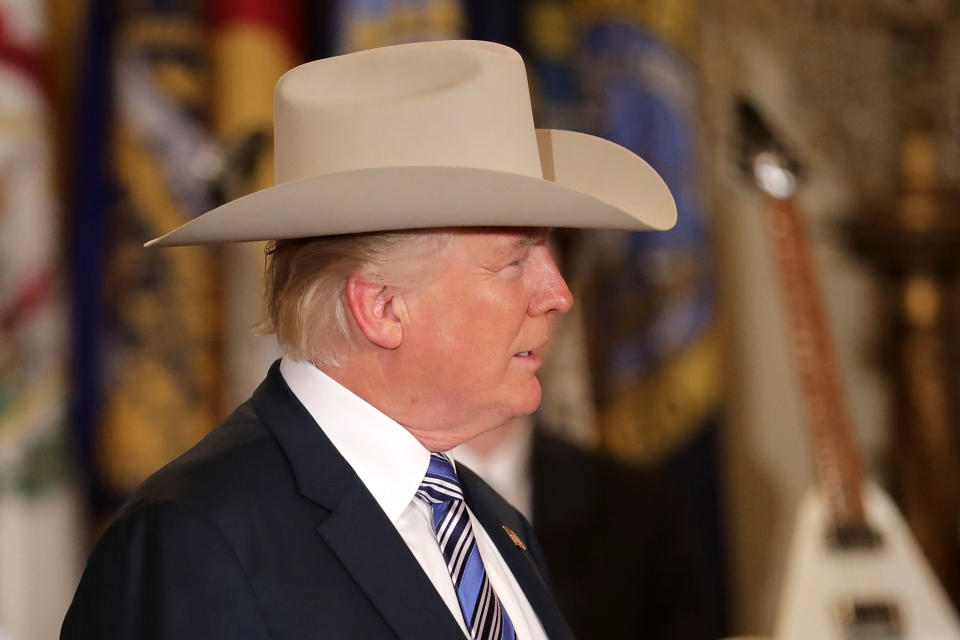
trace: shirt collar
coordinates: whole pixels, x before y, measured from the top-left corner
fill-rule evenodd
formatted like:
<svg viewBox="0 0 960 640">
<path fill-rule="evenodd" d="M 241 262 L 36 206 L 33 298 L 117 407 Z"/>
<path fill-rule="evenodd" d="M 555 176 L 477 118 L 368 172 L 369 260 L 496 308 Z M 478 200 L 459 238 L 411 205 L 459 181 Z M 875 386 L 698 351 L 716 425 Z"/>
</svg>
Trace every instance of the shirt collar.
<svg viewBox="0 0 960 640">
<path fill-rule="evenodd" d="M 289 387 L 347 462 L 351 466 L 390 520 L 395 524 L 416 493 L 428 467 L 430 454 L 411 433 L 402 426 L 309 363 L 284 357 L 281 361 L 280 372 Z"/>
</svg>

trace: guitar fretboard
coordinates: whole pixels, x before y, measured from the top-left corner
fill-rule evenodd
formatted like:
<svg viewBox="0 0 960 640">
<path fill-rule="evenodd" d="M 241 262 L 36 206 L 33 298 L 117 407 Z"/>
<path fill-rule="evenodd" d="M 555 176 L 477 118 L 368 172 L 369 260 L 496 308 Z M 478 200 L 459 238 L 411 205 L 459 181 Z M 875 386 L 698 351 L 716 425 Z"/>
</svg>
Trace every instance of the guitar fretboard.
<svg viewBox="0 0 960 640">
<path fill-rule="evenodd" d="M 787 309 L 793 359 L 801 384 L 813 449 L 816 475 L 825 495 L 837 527 L 861 528 L 865 525 L 860 491 L 863 473 L 859 454 L 854 444 L 835 359 L 811 256 L 806 228 L 794 197 L 779 198 L 766 194 L 767 224 L 780 274 Z"/>
</svg>

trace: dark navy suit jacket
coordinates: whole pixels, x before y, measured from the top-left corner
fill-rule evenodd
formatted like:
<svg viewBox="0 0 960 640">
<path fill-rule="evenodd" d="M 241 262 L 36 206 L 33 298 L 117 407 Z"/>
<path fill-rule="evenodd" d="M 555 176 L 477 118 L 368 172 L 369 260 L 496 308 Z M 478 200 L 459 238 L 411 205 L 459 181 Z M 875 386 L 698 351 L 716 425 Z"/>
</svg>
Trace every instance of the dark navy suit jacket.
<svg viewBox="0 0 960 640">
<path fill-rule="evenodd" d="M 462 632 L 431 582 L 368 490 L 285 384 L 276 364 L 252 397 L 196 446 L 146 480 L 103 535 L 90 558 L 61 630 L 62 639 L 213 639 L 396 638 L 419 640 L 463 638 Z M 465 499 L 495 543 L 551 639 L 573 638 L 550 595 L 541 551 L 526 520 L 473 473 L 460 466 Z M 515 545 L 503 528 L 504 524 L 519 535 L 527 549 Z"/>
<path fill-rule="evenodd" d="M 533 521 L 551 571 L 552 582 L 560 609 L 580 640 L 708 640 L 719 636 L 713 626 L 716 605 L 708 596 L 707 570 L 687 504 L 657 469 L 628 466 L 604 454 L 584 451 L 541 430 L 535 430 L 532 453 Z"/>
</svg>

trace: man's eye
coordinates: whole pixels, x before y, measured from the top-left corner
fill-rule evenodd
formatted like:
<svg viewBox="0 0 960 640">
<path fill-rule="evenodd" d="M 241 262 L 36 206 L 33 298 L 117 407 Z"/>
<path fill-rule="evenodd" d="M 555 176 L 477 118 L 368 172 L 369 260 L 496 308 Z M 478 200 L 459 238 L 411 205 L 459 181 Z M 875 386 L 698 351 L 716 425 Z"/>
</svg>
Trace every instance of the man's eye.
<svg viewBox="0 0 960 640">
<path fill-rule="evenodd" d="M 522 266 L 527 260 L 529 256 L 529 252 L 524 252 L 521 254 L 516 256 L 515 259 L 510 262 L 508 266 Z"/>
</svg>

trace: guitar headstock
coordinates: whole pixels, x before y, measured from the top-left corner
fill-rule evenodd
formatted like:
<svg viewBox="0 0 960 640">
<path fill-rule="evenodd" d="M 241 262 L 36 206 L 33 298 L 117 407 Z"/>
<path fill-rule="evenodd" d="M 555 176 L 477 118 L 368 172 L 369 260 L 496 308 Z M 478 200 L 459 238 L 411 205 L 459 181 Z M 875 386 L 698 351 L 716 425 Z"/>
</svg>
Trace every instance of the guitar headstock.
<svg viewBox="0 0 960 640">
<path fill-rule="evenodd" d="M 737 165 L 743 177 L 769 196 L 781 200 L 792 197 L 796 190 L 801 172 L 800 164 L 796 157 L 769 127 L 756 107 L 744 97 L 739 97 L 736 104 L 737 132 Z"/>
</svg>

